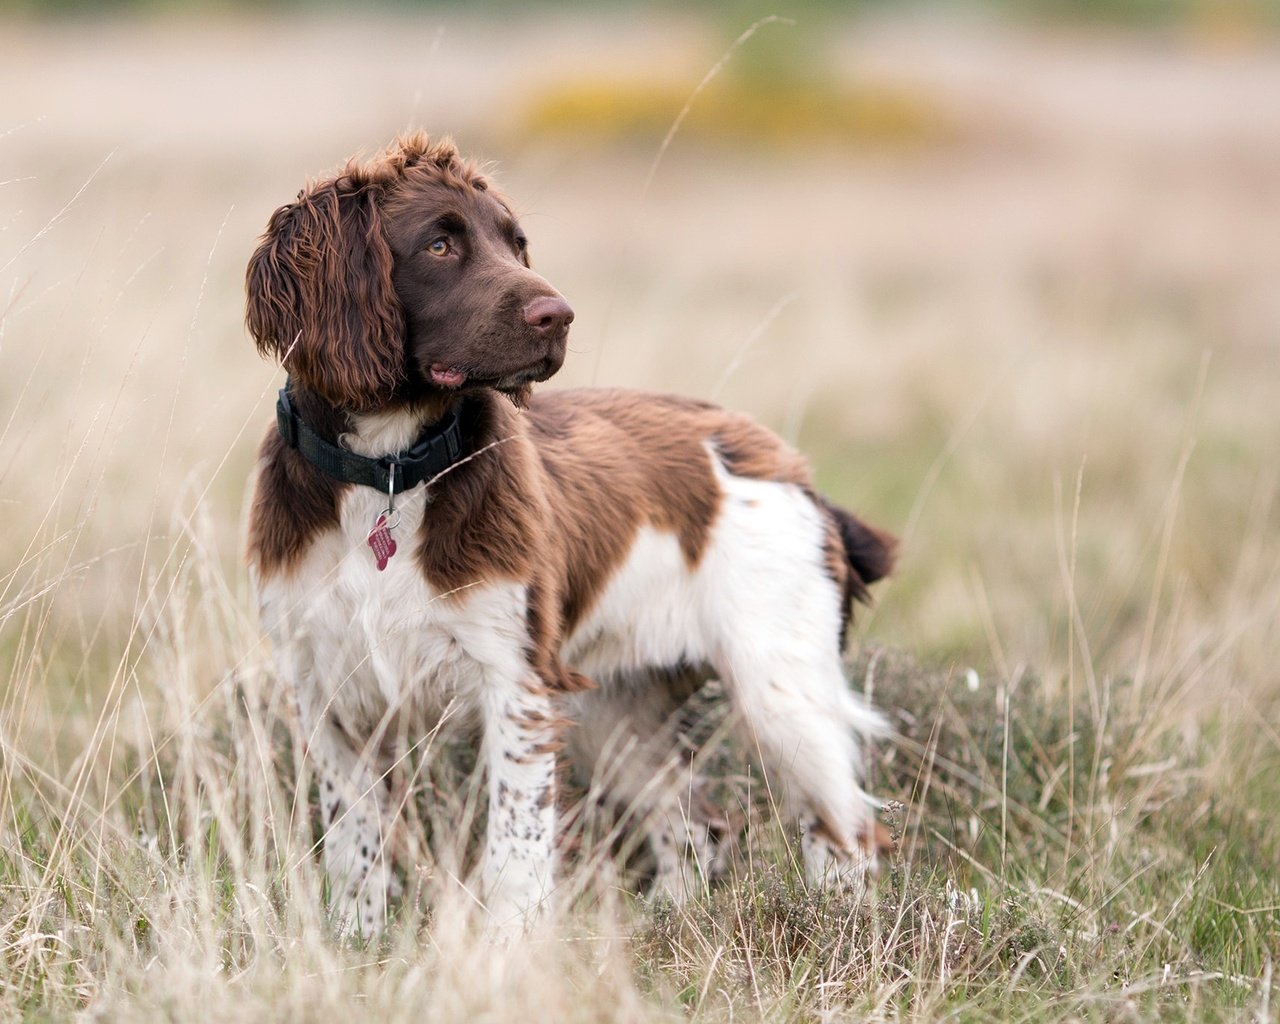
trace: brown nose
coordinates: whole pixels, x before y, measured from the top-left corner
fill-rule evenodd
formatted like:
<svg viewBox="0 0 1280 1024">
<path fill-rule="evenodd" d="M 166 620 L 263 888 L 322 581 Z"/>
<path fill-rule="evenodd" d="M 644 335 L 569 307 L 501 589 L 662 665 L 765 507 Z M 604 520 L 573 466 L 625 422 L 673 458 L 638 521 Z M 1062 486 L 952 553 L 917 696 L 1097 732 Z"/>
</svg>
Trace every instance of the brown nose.
<svg viewBox="0 0 1280 1024">
<path fill-rule="evenodd" d="M 523 308 L 523 316 L 526 323 L 541 335 L 551 335 L 563 332 L 574 319 L 574 312 L 565 299 L 558 296 L 542 296 L 531 301 Z"/>
</svg>

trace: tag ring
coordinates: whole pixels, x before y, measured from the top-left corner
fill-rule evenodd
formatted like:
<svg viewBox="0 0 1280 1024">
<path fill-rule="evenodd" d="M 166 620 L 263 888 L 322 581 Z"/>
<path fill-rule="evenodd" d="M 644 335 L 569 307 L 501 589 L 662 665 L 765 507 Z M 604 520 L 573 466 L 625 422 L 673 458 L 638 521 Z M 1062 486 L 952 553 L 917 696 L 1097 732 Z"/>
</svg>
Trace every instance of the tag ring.
<svg viewBox="0 0 1280 1024">
<path fill-rule="evenodd" d="M 380 513 L 380 517 L 384 520 L 384 527 L 388 530 L 394 530 L 400 525 L 401 519 L 401 511 L 392 506 L 389 506 Z"/>
<path fill-rule="evenodd" d="M 397 466 L 393 462 L 388 469 L 388 505 L 380 514 L 385 530 L 394 530 L 401 523 L 401 515 L 395 504 L 395 485 Z"/>
</svg>

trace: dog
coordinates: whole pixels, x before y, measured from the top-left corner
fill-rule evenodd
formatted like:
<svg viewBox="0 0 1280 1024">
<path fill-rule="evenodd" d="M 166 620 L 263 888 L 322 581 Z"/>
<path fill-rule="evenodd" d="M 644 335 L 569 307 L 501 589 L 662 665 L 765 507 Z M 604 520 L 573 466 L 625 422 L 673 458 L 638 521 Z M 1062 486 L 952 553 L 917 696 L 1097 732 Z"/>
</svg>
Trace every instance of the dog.
<svg viewBox="0 0 1280 1024">
<path fill-rule="evenodd" d="M 279 673 L 294 695 L 298 730 L 320 794 L 324 864 L 340 929 L 372 936 L 384 929 L 396 886 L 389 840 L 394 816 L 387 778 L 396 736 L 425 737 L 446 710 L 463 715 L 478 735 L 488 803 L 478 891 L 493 922 L 527 924 L 554 894 L 557 825 L 556 758 L 562 747 L 581 778 L 607 780 L 607 799 L 640 821 L 657 865 L 653 891 L 682 899 L 711 857 L 709 815 L 673 783 L 679 762 L 671 721 L 682 696 L 710 678 L 720 679 L 747 747 L 759 758 L 772 792 L 801 830 L 807 878 L 856 886 L 874 864 L 884 834 L 859 783 L 859 740 L 881 729 L 882 718 L 848 688 L 841 653 L 853 603 L 892 568 L 895 541 L 815 493 L 805 459 L 751 419 L 698 400 L 624 390 L 584 389 L 532 394 L 564 362 L 572 307 L 530 264 L 527 240 L 509 204 L 451 142 L 410 133 L 377 156 L 312 184 L 273 214 L 247 268 L 247 322 L 260 353 L 281 361 L 289 376 L 259 455 L 247 545 L 250 572 Z"/>
</svg>

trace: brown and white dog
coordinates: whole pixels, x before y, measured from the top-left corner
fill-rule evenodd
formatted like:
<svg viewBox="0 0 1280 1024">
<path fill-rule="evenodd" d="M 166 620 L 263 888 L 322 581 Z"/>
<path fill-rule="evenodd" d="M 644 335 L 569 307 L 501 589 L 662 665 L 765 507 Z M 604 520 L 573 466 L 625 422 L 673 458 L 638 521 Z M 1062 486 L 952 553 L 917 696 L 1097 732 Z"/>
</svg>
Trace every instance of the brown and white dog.
<svg viewBox="0 0 1280 1024">
<path fill-rule="evenodd" d="M 748 418 L 691 399 L 618 390 L 566 390 L 531 396 L 531 386 L 560 369 L 573 312 L 551 284 L 530 269 L 525 237 L 508 205 L 451 143 L 411 134 L 376 158 L 312 185 L 274 213 L 247 270 L 247 324 L 261 352 L 282 360 L 291 380 L 260 454 L 247 554 L 281 677 L 295 691 L 303 743 L 319 779 L 325 831 L 324 862 L 343 927 L 372 935 L 382 929 L 394 884 L 387 841 L 393 814 L 386 780 L 393 736 L 425 736 L 446 709 L 463 708 L 481 735 L 489 801 L 480 890 L 494 921 L 526 920 L 553 892 L 556 751 L 566 742 L 577 771 L 609 780 L 609 799 L 641 816 L 657 863 L 656 892 L 684 896 L 709 853 L 705 815 L 673 783 L 679 762 L 670 724 L 681 695 L 708 677 L 721 679 L 748 748 L 759 757 L 774 794 L 804 830 L 803 851 L 808 878 L 857 885 L 874 861 L 880 832 L 859 781 L 858 739 L 882 722 L 846 684 L 840 657 L 852 602 L 891 568 L 893 540 L 815 494 L 805 459 Z"/>
</svg>

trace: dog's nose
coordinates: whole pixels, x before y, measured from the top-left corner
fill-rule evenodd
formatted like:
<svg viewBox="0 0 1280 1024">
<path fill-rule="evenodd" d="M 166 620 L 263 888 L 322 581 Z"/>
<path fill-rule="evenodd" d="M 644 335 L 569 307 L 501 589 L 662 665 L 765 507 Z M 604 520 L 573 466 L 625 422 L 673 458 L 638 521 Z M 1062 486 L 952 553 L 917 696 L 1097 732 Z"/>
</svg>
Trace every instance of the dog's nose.
<svg viewBox="0 0 1280 1024">
<path fill-rule="evenodd" d="M 551 335 L 563 332 L 574 319 L 574 312 L 565 299 L 559 296 L 542 296 L 529 302 L 523 309 L 523 316 L 526 323 L 541 335 Z"/>
</svg>

